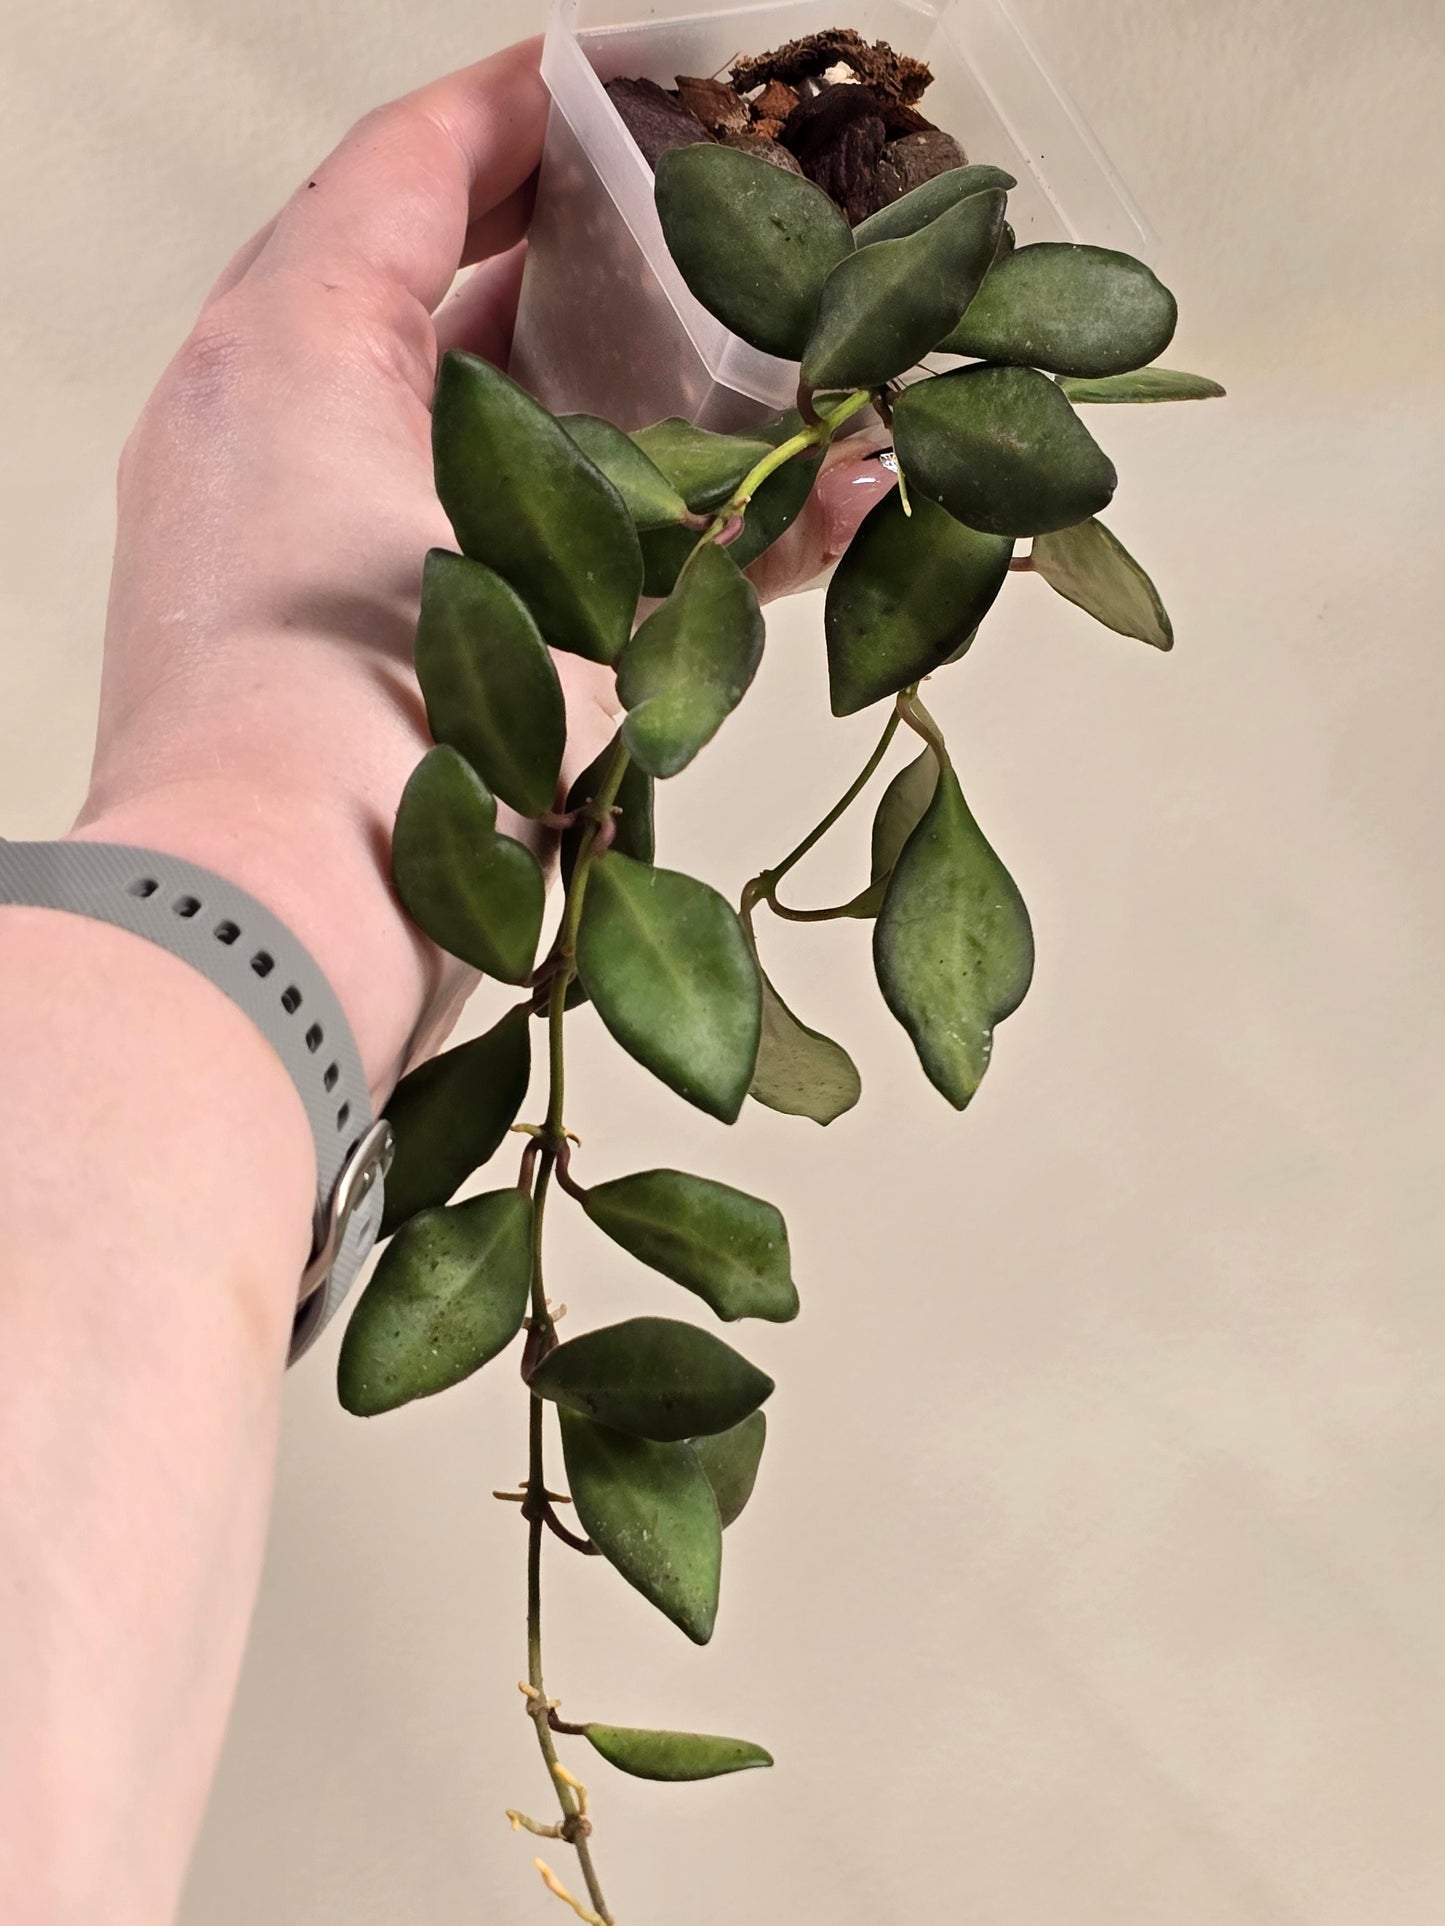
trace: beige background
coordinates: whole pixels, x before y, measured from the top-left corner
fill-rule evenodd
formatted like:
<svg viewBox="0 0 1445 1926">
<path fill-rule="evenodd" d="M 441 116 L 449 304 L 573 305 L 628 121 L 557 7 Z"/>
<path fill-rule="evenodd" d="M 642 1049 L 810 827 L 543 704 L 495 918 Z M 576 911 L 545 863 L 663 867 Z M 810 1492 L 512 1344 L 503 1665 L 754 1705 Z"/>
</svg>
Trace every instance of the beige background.
<svg viewBox="0 0 1445 1926">
<path fill-rule="evenodd" d="M 806 1315 L 750 1345 L 780 1375 L 771 1456 L 754 1510 L 730 1538 L 725 1615 L 714 1647 L 697 1654 L 599 1567 L 552 1560 L 551 1675 L 573 1714 L 718 1725 L 769 1740 L 779 1769 L 707 1790 L 648 1788 L 596 1771 L 601 1861 L 626 1923 L 962 1921 L 987 1926 L 1438 1926 L 1445 1908 L 1445 1303 L 1440 1282 L 1442 571 L 1442 23 L 1438 1 L 1026 0 L 1023 10 L 1161 231 L 1186 320 L 1170 360 L 1224 377 L 1229 404 L 1098 417 L 1126 479 L 1112 521 L 1165 587 L 1181 637 L 1168 660 L 1096 630 L 1036 582 L 1015 583 L 970 661 L 936 688 L 974 804 L 1019 876 L 1038 923 L 1040 971 L 973 1111 L 957 1120 L 930 1096 L 870 986 L 861 931 L 767 932 L 769 962 L 797 1007 L 856 1046 L 866 1105 L 827 1134 L 758 1112 L 731 1135 L 655 1092 L 583 1018 L 575 1116 L 598 1167 L 673 1160 L 776 1193 L 790 1210 Z M 96 683 L 115 454 L 212 273 L 350 120 L 375 100 L 537 24 L 539 1 L 8 0 L 0 61 L 1 828 L 54 833 L 81 798 Z M 334 1406 L 330 1343 L 292 1381 L 274 1540 L 249 1666 L 185 1912 L 186 1926 L 416 1926 L 554 1918 L 500 1809 L 546 1801 L 512 1684 L 522 1665 L 519 1525 L 485 1494 L 522 1472 L 521 1403 L 508 1374 L 365 1428 Z M 817 600 L 777 613 L 759 696 L 665 803 L 663 851 L 732 885 L 805 825 L 861 750 L 867 726 L 824 729 Z M 668 1305 L 665 1289 L 566 1223 L 558 1289 L 589 1317 Z M 807 877 L 812 900 L 853 887 L 859 859 L 845 848 Z"/>
</svg>

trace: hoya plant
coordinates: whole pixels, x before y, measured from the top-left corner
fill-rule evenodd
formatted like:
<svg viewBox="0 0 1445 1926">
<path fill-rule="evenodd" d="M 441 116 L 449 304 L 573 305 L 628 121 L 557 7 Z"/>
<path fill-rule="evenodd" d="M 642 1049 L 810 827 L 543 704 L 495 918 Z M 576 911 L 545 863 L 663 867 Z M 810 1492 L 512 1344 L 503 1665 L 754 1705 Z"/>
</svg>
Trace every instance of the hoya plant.
<svg viewBox="0 0 1445 1926">
<path fill-rule="evenodd" d="M 592 416 L 553 417 L 493 365 L 456 353 L 441 364 L 434 408 L 435 479 L 460 550 L 426 557 L 415 660 L 434 742 L 405 789 L 394 829 L 393 876 L 408 913 L 444 949 L 521 994 L 495 1027 L 408 1075 L 388 1106 L 398 1145 L 387 1191 L 386 1248 L 345 1334 L 338 1370 L 342 1404 L 367 1417 L 463 1383 L 525 1335 L 519 1355 L 529 1454 L 518 1502 L 526 1539 L 528 1638 L 525 1702 L 559 1810 L 550 1821 L 511 1812 L 513 1825 L 574 1850 L 584 1899 L 541 1859 L 545 1884 L 591 1926 L 613 1921 L 596 1868 L 583 1764 L 592 1755 L 643 1779 L 698 1780 L 772 1763 L 751 1739 L 652 1729 L 561 1715 L 543 1668 L 543 1546 L 604 1560 L 691 1641 L 713 1636 L 725 1533 L 747 1504 L 764 1448 L 770 1379 L 704 1321 L 652 1314 L 559 1337 L 544 1264 L 544 1221 L 555 1196 L 722 1323 L 792 1320 L 800 1307 L 779 1209 L 702 1173 L 595 1169 L 575 1152 L 566 1067 L 568 1015 L 588 1002 L 619 1045 L 677 1097 L 730 1125 L 749 1101 L 827 1125 L 859 1101 L 860 1077 L 847 1051 L 791 1010 L 763 973 L 756 927 L 760 911 L 869 924 L 878 985 L 936 1091 L 961 1110 L 980 1088 L 999 1025 L 1028 991 L 1034 944 L 1022 895 L 966 801 L 965 785 L 919 685 L 966 655 L 1012 570 L 1031 569 L 1110 629 L 1168 650 L 1171 624 L 1149 578 L 1102 521 L 1117 479 L 1081 408 L 1216 396 L 1216 384 L 1155 365 L 1176 327 L 1175 299 L 1137 259 L 1085 245 L 1014 245 L 1005 215 L 1010 176 L 970 164 L 929 181 L 854 228 L 818 186 L 737 149 L 701 144 L 665 154 L 657 170 L 657 205 L 674 261 L 698 299 L 744 341 L 800 364 L 797 408 L 742 435 L 718 435 L 673 418 L 631 434 Z M 831 441 L 868 417 L 892 429 L 899 485 L 871 511 L 830 581 L 824 618 L 832 712 L 878 711 L 878 745 L 822 821 L 748 882 L 736 909 L 709 882 L 654 862 L 654 786 L 686 770 L 749 690 L 765 640 L 758 599 L 745 570 L 799 515 Z M 915 748 L 882 791 L 852 900 L 803 913 L 778 902 L 783 878 L 857 802 L 901 733 Z M 552 650 L 615 665 L 623 720 L 613 745 L 560 797 L 565 712 Z M 544 872 L 529 848 L 496 829 L 497 802 L 560 831 L 561 917 L 543 954 Z M 519 1131 L 520 1168 L 480 1195 L 448 1200 Z M 540 1121 L 521 1120 L 536 1035 L 548 1082 Z"/>
</svg>

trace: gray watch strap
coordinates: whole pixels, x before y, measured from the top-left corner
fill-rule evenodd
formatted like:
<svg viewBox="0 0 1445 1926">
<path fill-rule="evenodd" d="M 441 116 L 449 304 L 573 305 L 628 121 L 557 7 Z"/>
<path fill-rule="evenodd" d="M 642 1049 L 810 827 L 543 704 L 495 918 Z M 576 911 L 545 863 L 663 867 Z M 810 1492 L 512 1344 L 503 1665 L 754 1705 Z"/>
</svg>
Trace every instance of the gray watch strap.
<svg viewBox="0 0 1445 1926">
<path fill-rule="evenodd" d="M 140 848 L 84 842 L 11 843 L 0 839 L 0 902 L 68 911 L 134 932 L 189 964 L 219 987 L 259 1028 L 284 1064 L 304 1104 L 316 1142 L 318 1201 L 312 1257 L 302 1282 L 290 1354 L 293 1363 L 319 1334 L 344 1299 L 375 1239 L 381 1219 L 383 1182 L 391 1150 L 390 1129 L 372 1118 L 368 1088 L 350 1027 L 322 971 L 298 940 L 259 902 L 223 878 L 180 859 Z"/>
</svg>

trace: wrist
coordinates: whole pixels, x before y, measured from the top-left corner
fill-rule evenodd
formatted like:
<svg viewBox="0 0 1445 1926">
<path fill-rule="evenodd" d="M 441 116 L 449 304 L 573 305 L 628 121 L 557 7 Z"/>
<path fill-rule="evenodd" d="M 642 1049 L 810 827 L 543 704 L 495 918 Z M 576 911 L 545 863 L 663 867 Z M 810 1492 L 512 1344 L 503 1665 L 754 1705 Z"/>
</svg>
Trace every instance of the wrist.
<svg viewBox="0 0 1445 1926">
<path fill-rule="evenodd" d="M 333 988 L 352 1030 L 376 1107 L 415 1051 L 433 1013 L 461 989 L 456 968 L 415 930 L 400 907 L 389 882 L 390 824 L 338 811 L 335 796 L 292 790 L 279 794 L 227 778 L 186 780 L 132 796 L 88 804 L 69 840 L 130 844 L 157 850 L 208 868 L 258 899 L 301 941 Z"/>
</svg>

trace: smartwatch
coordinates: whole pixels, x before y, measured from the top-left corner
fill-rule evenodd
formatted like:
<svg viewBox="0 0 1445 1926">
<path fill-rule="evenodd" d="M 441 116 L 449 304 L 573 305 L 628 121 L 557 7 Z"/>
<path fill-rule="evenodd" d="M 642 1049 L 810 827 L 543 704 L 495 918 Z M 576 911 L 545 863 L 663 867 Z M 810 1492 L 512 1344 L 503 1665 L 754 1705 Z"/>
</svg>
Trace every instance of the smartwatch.
<svg viewBox="0 0 1445 1926">
<path fill-rule="evenodd" d="M 384 1179 L 393 1155 L 390 1126 L 372 1115 L 368 1087 L 349 1025 L 325 976 L 304 947 L 269 910 L 236 886 L 197 865 L 147 849 L 86 842 L 13 843 L 0 839 L 0 903 L 61 910 L 130 930 L 192 966 L 224 992 L 258 1027 L 286 1067 L 305 1108 L 315 1139 L 318 1187 L 311 1256 L 301 1279 L 289 1357 L 292 1363 L 314 1342 L 346 1297 L 376 1239 L 382 1213 Z"/>
</svg>

